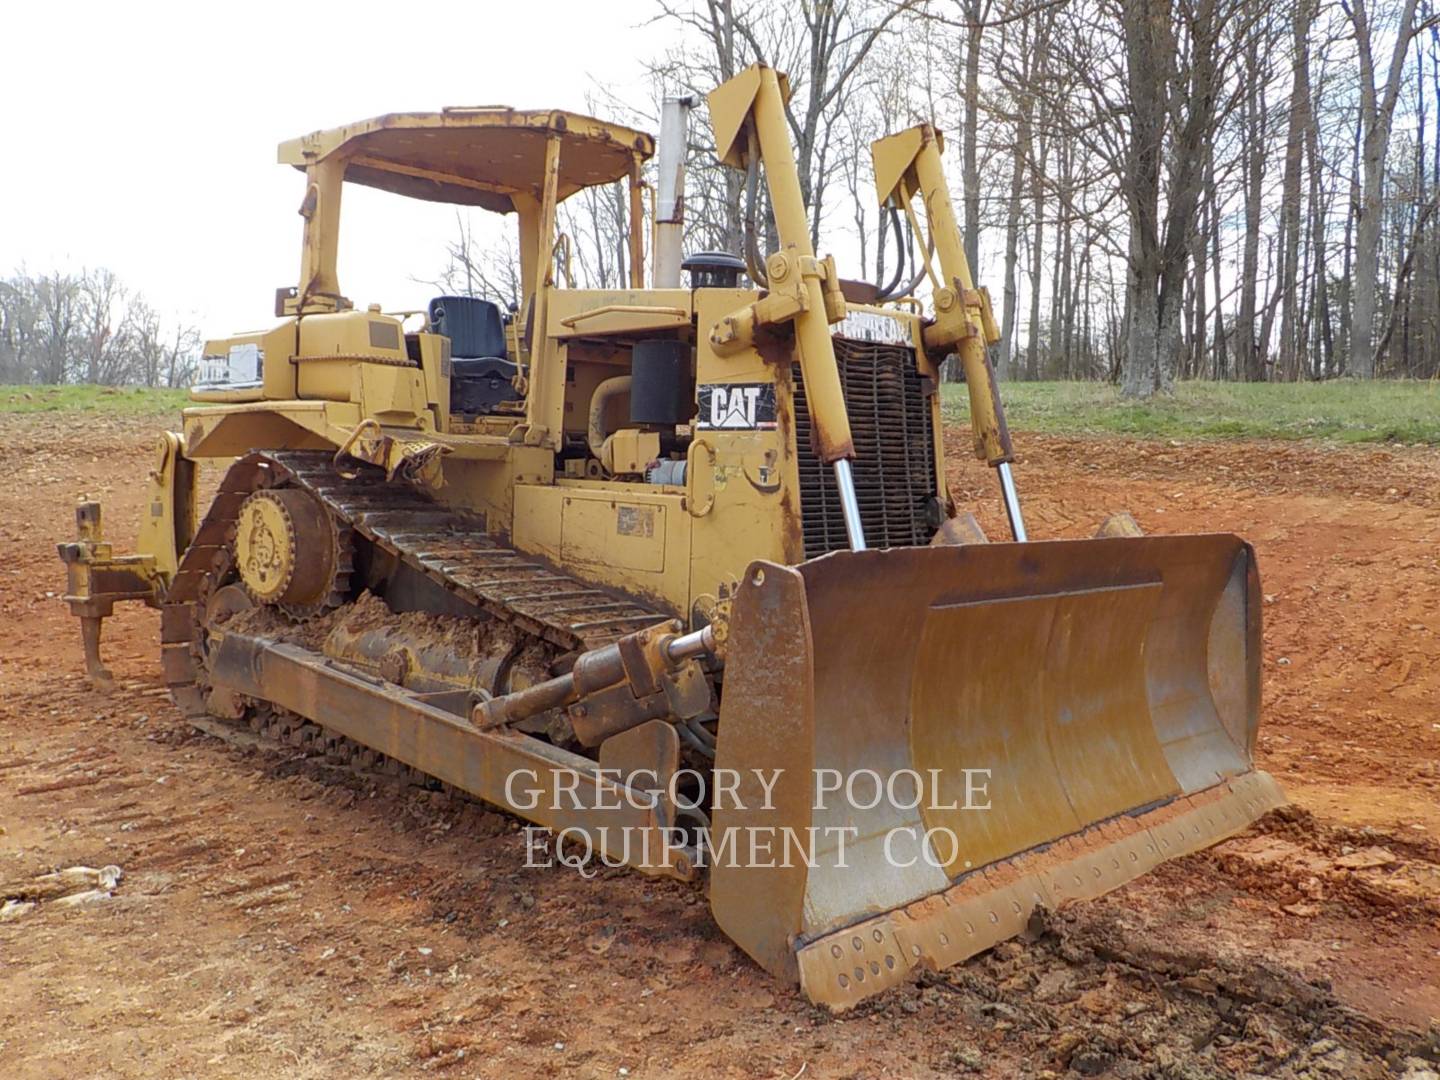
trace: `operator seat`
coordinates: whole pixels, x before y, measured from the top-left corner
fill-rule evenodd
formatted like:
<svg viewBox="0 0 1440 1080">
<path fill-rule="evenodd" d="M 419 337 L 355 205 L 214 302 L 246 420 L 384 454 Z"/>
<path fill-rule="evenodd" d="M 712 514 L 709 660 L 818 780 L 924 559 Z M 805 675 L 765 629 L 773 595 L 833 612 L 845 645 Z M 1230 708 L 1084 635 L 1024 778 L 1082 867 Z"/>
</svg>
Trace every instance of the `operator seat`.
<svg viewBox="0 0 1440 1080">
<path fill-rule="evenodd" d="M 446 296 L 432 299 L 428 306 L 429 323 L 434 331 L 449 338 L 451 345 L 451 413 L 474 416 L 496 412 L 500 404 L 521 399 L 512 385 L 518 366 L 507 358 L 504 322 L 498 305 L 483 298 Z"/>
</svg>

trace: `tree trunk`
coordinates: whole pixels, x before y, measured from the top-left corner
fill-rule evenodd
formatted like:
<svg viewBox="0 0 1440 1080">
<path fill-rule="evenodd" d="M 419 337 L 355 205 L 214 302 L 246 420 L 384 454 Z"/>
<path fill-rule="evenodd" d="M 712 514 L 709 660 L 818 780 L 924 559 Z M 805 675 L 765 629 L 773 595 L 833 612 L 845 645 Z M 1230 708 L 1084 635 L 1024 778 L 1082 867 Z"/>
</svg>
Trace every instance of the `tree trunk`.
<svg viewBox="0 0 1440 1080">
<path fill-rule="evenodd" d="M 1247 86 L 1244 111 L 1245 139 L 1242 156 L 1245 187 L 1245 229 L 1242 246 L 1241 299 L 1235 329 L 1238 357 L 1245 381 L 1263 380 L 1263 352 L 1265 345 L 1257 340 L 1256 325 L 1258 278 L 1258 261 L 1264 173 L 1264 109 L 1260 100 L 1263 82 L 1258 53 L 1258 39 L 1252 38 L 1247 54 L 1246 73 Z"/>
<path fill-rule="evenodd" d="M 1292 89 L 1289 106 L 1281 207 L 1281 265 L 1278 286 L 1281 292 L 1281 311 L 1279 357 L 1279 369 L 1285 379 L 1295 380 L 1299 375 L 1299 341 L 1297 337 L 1297 291 L 1300 236 L 1301 170 L 1305 136 L 1311 122 L 1309 75 L 1309 37 L 1313 0 L 1297 0 L 1292 23 Z"/>
<path fill-rule="evenodd" d="M 1031 139 L 1032 98 L 1028 91 L 1029 59 L 1029 22 L 1022 22 L 1020 29 L 1020 71 L 1021 89 L 1018 95 L 1018 110 L 1011 160 L 1011 171 L 1006 216 L 1001 340 L 999 354 L 1002 374 L 1008 377 L 1016 357 L 1015 343 L 1018 303 L 1017 271 L 1020 223 L 1028 150 Z"/>
<path fill-rule="evenodd" d="M 980 178 L 978 160 L 978 128 L 981 37 L 990 0 L 966 0 L 965 11 L 969 23 L 966 33 L 963 88 L 964 100 L 964 113 L 962 159 L 962 193 L 964 208 L 964 246 L 973 276 L 979 274 Z"/>
<path fill-rule="evenodd" d="M 1350 342 L 1351 374 L 1361 378 L 1373 377 L 1376 369 L 1374 334 L 1378 281 L 1384 174 L 1394 110 L 1397 105 L 1405 58 L 1415 33 L 1414 18 L 1417 0 L 1402 0 L 1386 81 L 1382 88 L 1376 88 L 1374 60 L 1366 0 L 1351 0 L 1349 11 L 1354 28 L 1360 65 L 1361 135 L 1362 156 L 1360 197 L 1357 208 L 1354 298 Z"/>
<path fill-rule="evenodd" d="M 1025 379 L 1032 381 L 1039 379 L 1040 317 L 1044 234 L 1042 173 L 1045 161 L 1043 152 L 1037 168 L 1032 171 L 1032 191 L 1033 235 L 1030 254 L 1030 301 L 1029 324 L 1025 369 Z"/>
<path fill-rule="evenodd" d="M 1123 390 L 1126 396 L 1145 397 L 1157 392 L 1160 381 L 1158 368 L 1160 260 L 1159 203 L 1161 163 L 1165 132 L 1165 76 L 1161 65 L 1174 60 L 1173 53 L 1166 56 L 1163 43 L 1170 14 L 1166 0 L 1123 0 L 1129 97 L 1132 111 L 1124 181 L 1130 220 L 1129 256 L 1127 278 L 1127 343 Z"/>
<path fill-rule="evenodd" d="M 1158 276 L 1147 267 L 1141 270 L 1134 269 L 1135 257 L 1132 254 L 1132 268 L 1129 275 L 1128 292 L 1129 313 L 1126 355 L 1123 382 L 1123 393 L 1129 397 L 1149 397 L 1159 389 L 1158 353 L 1160 342 L 1160 316 L 1158 298 Z"/>
<path fill-rule="evenodd" d="M 1028 155 L 1033 164 L 1030 170 L 1033 240 L 1030 256 L 1030 291 L 1029 335 L 1026 354 L 1026 378 L 1033 381 L 1039 378 L 1040 320 L 1040 306 L 1044 242 L 1044 189 L 1043 180 L 1048 160 L 1049 138 L 1045 131 L 1045 118 L 1044 103 L 1040 102 L 1039 124 L 1032 125 L 1030 132 L 1033 138 L 1038 131 L 1038 152 L 1034 146 L 1028 147 Z M 1043 79 L 1046 69 L 1049 26 L 1042 23 L 1037 34 L 1034 74 L 1036 79 Z"/>
<path fill-rule="evenodd" d="M 1018 131 L 1012 161 L 1012 174 L 1007 208 L 1003 284 L 1002 330 L 999 354 L 1002 373 L 1008 377 L 1015 354 L 1014 339 L 1018 301 L 1017 269 L 1020 214 L 1023 194 L 1025 159 L 1022 136 Z M 1023 137 L 1029 140 L 1027 129 Z"/>
</svg>

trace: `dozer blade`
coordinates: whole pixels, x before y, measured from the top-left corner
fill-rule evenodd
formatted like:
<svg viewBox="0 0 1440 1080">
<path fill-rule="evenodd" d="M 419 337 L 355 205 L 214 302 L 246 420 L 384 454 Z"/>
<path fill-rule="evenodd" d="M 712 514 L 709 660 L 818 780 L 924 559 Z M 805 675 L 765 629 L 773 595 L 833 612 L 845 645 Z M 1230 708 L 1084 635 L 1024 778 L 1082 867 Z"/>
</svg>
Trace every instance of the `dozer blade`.
<svg viewBox="0 0 1440 1080">
<path fill-rule="evenodd" d="M 841 1010 L 906 978 L 913 969 L 954 964 L 1024 930 L 1033 909 L 1103 895 L 1165 860 L 1198 850 L 1240 830 L 1285 799 L 1276 783 L 1252 765 L 1260 695 L 1260 592 L 1253 551 L 1233 535 L 1200 535 L 901 549 L 833 554 L 792 568 L 763 562 L 751 565 L 735 598 L 725 674 L 711 834 L 711 901 L 717 921 L 762 967 L 799 982 L 810 999 Z"/>
</svg>

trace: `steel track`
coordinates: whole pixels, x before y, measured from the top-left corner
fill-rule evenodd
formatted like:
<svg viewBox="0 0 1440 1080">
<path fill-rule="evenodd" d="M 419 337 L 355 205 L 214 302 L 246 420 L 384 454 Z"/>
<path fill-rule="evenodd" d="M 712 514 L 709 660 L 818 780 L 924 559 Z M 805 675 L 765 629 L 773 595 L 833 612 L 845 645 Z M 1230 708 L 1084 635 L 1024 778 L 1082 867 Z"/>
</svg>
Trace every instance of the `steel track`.
<svg viewBox="0 0 1440 1080">
<path fill-rule="evenodd" d="M 294 486 L 305 490 L 324 504 L 338 526 L 431 580 L 475 611 L 510 626 L 519 640 L 543 643 L 552 655 L 595 648 L 668 617 L 625 596 L 579 580 L 543 560 L 505 547 L 486 531 L 484 516 L 443 506 L 405 483 L 387 483 L 381 470 L 366 465 L 351 479 L 334 472 L 330 453 L 307 451 L 254 452 L 238 460 L 227 472 L 178 569 L 162 609 L 162 661 L 172 698 L 195 727 L 237 745 L 254 746 L 257 739 L 297 749 L 339 767 L 435 789 L 439 782 L 368 747 L 268 703 L 247 709 L 245 718 L 227 721 L 207 710 L 204 646 L 206 600 L 231 569 L 231 549 L 239 507 L 250 493 L 263 487 Z M 347 550 L 340 574 L 352 571 Z M 346 599 L 336 595 L 332 607 Z"/>
</svg>

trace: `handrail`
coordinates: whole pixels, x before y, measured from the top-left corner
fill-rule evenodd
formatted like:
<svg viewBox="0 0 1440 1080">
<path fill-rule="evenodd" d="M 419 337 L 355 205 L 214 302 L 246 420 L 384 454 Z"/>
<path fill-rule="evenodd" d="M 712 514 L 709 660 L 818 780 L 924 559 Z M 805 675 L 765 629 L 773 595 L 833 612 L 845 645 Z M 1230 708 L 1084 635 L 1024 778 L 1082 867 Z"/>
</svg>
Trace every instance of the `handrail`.
<svg viewBox="0 0 1440 1080">
<path fill-rule="evenodd" d="M 560 320 L 560 324 L 568 328 L 572 328 L 581 322 L 607 314 L 627 314 L 664 315 L 679 318 L 688 318 L 690 312 L 678 307 L 613 304 L 592 309 L 569 316 Z"/>
</svg>

